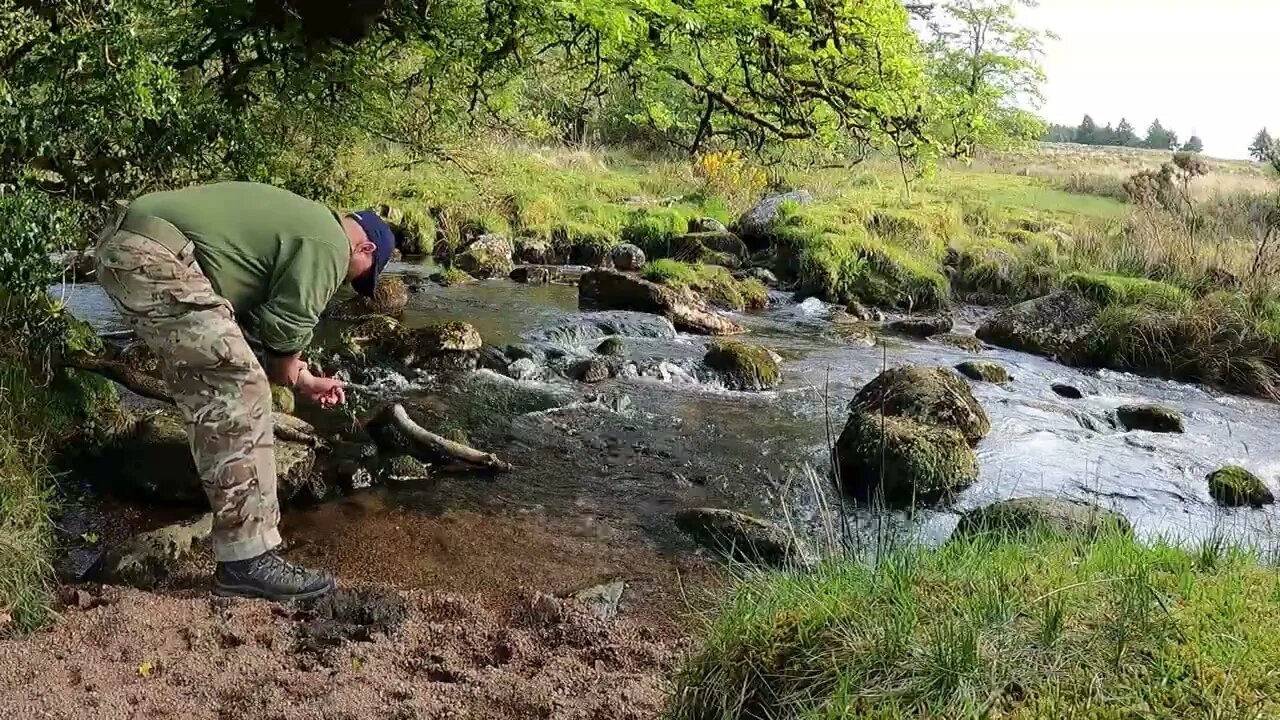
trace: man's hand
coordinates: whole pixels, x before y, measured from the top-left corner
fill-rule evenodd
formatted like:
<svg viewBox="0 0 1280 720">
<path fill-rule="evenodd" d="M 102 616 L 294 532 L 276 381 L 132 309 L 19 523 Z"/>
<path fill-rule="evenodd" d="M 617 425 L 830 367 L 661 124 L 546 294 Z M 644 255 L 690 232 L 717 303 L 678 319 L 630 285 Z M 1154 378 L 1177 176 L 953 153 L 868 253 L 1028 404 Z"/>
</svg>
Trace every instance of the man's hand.
<svg viewBox="0 0 1280 720">
<path fill-rule="evenodd" d="M 299 394 L 325 408 L 331 408 L 345 403 L 345 386 L 341 380 L 314 376 L 308 370 L 304 369 L 299 374 L 298 381 L 295 388 Z"/>
</svg>

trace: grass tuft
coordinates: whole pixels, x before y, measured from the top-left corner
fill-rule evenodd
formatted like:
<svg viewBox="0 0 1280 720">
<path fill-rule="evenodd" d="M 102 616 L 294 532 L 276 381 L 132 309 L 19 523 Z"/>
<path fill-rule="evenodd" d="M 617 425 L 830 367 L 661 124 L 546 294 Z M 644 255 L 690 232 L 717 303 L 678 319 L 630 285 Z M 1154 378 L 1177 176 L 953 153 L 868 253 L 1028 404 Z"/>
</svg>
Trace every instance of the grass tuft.
<svg viewBox="0 0 1280 720">
<path fill-rule="evenodd" d="M 1270 717 L 1280 712 L 1280 697 L 1274 691 L 1274 659 L 1280 648 L 1280 577 L 1247 552 L 1230 548 L 1190 552 L 1160 542 L 1146 546 L 1126 534 L 1106 535 L 1094 542 L 1051 536 L 1019 541 L 986 535 L 954 540 L 935 550 L 917 547 L 895 550 L 880 561 L 835 560 L 810 573 L 769 572 L 744 576 L 708 622 L 702 644 L 677 675 L 672 717 L 682 720 L 766 717 L 843 718 L 1108 718 L 1125 716 L 1124 708 L 1142 708 L 1143 717 Z"/>
</svg>

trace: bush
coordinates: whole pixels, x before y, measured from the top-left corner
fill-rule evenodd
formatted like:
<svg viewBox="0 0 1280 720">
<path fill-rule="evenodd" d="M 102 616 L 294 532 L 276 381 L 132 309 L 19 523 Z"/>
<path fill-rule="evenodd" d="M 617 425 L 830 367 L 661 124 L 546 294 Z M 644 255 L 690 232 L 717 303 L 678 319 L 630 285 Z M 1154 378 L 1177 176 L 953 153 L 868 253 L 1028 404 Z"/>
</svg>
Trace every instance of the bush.
<svg viewBox="0 0 1280 720">
<path fill-rule="evenodd" d="M 1265 717 L 1280 713 L 1280 702 L 1273 691 L 1273 656 L 1280 643 L 1280 607 L 1271 601 L 1280 591 L 1280 577 L 1247 553 L 1210 544 L 1195 553 L 1160 544 L 1145 546 L 1126 534 L 1105 534 L 1096 541 L 1049 535 L 1016 541 L 985 535 L 954 539 L 938 549 L 910 548 L 869 553 L 880 561 L 835 560 L 809 574 L 773 572 L 744 576 L 725 599 L 696 651 L 678 674 L 671 717 L 681 720 L 772 717 L 839 718 L 1107 718 L 1124 716 L 1117 708 L 1141 708 L 1143 717 Z"/>
</svg>

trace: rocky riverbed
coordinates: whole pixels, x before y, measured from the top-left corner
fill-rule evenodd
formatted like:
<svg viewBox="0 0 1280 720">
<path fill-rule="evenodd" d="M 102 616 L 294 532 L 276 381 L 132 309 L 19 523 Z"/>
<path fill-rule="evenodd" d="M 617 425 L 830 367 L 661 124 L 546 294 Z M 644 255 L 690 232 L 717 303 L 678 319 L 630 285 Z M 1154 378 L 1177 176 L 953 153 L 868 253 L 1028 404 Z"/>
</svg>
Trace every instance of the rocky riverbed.
<svg viewBox="0 0 1280 720">
<path fill-rule="evenodd" d="M 458 627 L 464 643 L 491 643 L 545 595 L 571 607 L 510 642 L 557 659 L 561 681 L 532 666 L 485 661 L 428 674 L 429 681 L 456 684 L 453 708 L 473 708 L 496 687 L 522 687 L 553 709 L 560 694 L 601 693 L 618 683 L 637 683 L 628 712 L 653 717 L 660 679 L 707 592 L 721 581 L 712 549 L 730 546 L 742 560 L 804 564 L 831 538 L 831 512 L 844 506 L 855 534 L 879 532 L 886 517 L 901 533 L 941 542 L 966 511 L 1010 498 L 1044 496 L 1081 501 L 1121 513 L 1140 535 L 1194 539 L 1215 536 L 1268 544 L 1278 518 L 1268 490 L 1210 490 L 1208 475 L 1223 466 L 1240 465 L 1272 487 L 1280 467 L 1280 406 L 1120 372 L 1075 370 L 1039 357 L 983 344 L 973 335 L 991 311 L 965 307 L 944 321 L 877 314 L 771 291 L 766 309 L 716 316 L 743 333 L 729 340 L 681 331 L 659 314 L 580 308 L 579 288 L 567 283 L 534 285 L 499 279 L 447 286 L 430 281 L 431 267 L 403 263 L 393 266 L 408 290 L 390 362 L 354 362 L 340 350 L 369 341 L 347 321 L 333 321 L 320 335 L 330 350 L 315 359 L 354 380 L 350 396 L 358 413 L 395 400 L 424 428 L 500 456 L 513 470 L 495 473 L 463 465 L 377 462 L 366 482 L 341 481 L 312 499 L 303 497 L 284 517 L 292 557 L 336 570 L 346 585 L 404 593 L 410 607 L 408 630 L 371 632 L 367 655 L 343 643 L 341 653 L 300 670 L 356 677 L 374 666 L 392 674 L 376 698 L 399 697 L 396 682 L 413 684 L 417 671 L 389 658 L 445 627 Z M 68 621 L 33 643 L 50 670 L 36 682 L 47 700 L 116 683 L 107 701 L 121 708 L 144 696 L 149 678 L 138 663 L 162 657 L 169 684 L 188 676 L 204 642 L 159 631 L 149 614 L 212 633 L 225 626 L 270 664 L 306 623 L 243 606 L 211 604 L 205 595 L 207 560 L 196 541 L 193 552 L 163 570 L 154 594 L 118 588 L 71 591 Z M 961 431 L 957 452 L 973 453 L 972 476 L 929 504 L 884 510 L 839 495 L 828 478 L 831 452 L 861 388 L 886 370 L 902 366 L 944 369 L 943 388 L 962 388 L 983 415 L 980 432 Z M 159 508 L 134 496 L 85 513 L 75 533 L 101 535 L 106 546 L 141 530 L 200 515 L 199 506 Z M 89 283 L 66 290 L 73 311 L 107 333 L 121 330 L 99 289 Z M 589 631 L 557 621 L 596 606 L 570 596 L 603 586 L 611 619 Z M 69 649 L 80 641 L 99 643 L 114 669 L 90 682 Z M 231 685 L 227 702 L 278 708 L 284 696 Z M 325 435 L 346 432 L 353 417 L 302 411 Z M 341 702 L 380 702 L 354 679 Z M 449 617 L 431 615 L 442 603 L 484 609 Z M 20 645 L 0 645 L 0 667 L 24 657 Z M 442 349 L 449 363 L 420 363 L 425 348 Z M 409 696 L 406 717 L 434 716 Z M 728 508 L 772 524 L 705 511 Z M 565 717 L 617 710 L 583 705 Z M 442 323 L 466 323 L 467 331 L 442 334 Z M 915 409 L 883 413 L 916 421 Z M 1222 497 L 1239 498 L 1243 508 L 1225 508 Z M 293 683 L 292 668 L 271 682 Z M 868 413 L 888 407 L 878 394 Z M 749 553 L 735 541 L 751 537 Z M 172 697 L 196 698 L 194 688 Z"/>
</svg>

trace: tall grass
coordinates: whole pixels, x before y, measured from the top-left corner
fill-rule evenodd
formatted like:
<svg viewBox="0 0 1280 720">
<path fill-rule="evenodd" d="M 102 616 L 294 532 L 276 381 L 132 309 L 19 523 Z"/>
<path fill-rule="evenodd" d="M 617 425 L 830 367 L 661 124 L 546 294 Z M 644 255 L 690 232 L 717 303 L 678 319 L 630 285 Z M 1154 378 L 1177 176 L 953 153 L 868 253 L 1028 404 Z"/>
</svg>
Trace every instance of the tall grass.
<svg viewBox="0 0 1280 720">
<path fill-rule="evenodd" d="M 1124 534 L 1109 534 L 1093 542 L 1040 532 L 1020 538 L 973 534 L 937 548 L 903 547 L 873 561 L 837 558 L 811 573 L 769 572 L 744 577 L 708 622 L 702 645 L 678 673 L 671 716 L 680 720 L 747 718 L 1110 718 L 1114 717 L 1223 718 L 1271 717 L 1280 712 L 1274 664 L 1280 652 L 1280 575 L 1243 550 L 1215 547 L 1190 552 L 1165 543 L 1143 544 Z"/>
<path fill-rule="evenodd" d="M 48 463 L 46 440 L 38 421 L 48 412 L 37 404 L 44 398 L 23 367 L 0 360 L 0 637 L 10 633 L 24 633 L 41 627 L 51 619 L 50 559 L 53 547 L 53 524 L 50 516 L 53 485 Z"/>
</svg>

